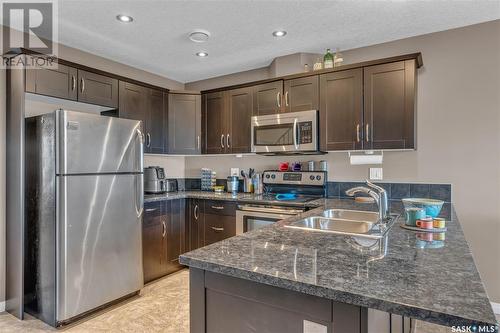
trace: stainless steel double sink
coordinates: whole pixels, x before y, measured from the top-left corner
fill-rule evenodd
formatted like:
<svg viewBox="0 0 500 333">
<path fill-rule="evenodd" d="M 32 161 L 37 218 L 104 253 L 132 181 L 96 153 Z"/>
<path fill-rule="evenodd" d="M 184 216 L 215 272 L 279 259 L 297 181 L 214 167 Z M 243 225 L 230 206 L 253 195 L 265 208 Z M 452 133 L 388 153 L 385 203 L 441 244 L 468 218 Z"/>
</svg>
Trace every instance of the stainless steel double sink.
<svg viewBox="0 0 500 333">
<path fill-rule="evenodd" d="M 343 209 L 330 209 L 324 211 L 321 216 L 311 216 L 285 226 L 285 227 L 305 230 L 357 236 L 371 238 L 382 238 L 394 223 L 398 215 L 391 215 L 389 219 L 385 221 L 380 221 L 378 212 L 363 211 Z"/>
</svg>

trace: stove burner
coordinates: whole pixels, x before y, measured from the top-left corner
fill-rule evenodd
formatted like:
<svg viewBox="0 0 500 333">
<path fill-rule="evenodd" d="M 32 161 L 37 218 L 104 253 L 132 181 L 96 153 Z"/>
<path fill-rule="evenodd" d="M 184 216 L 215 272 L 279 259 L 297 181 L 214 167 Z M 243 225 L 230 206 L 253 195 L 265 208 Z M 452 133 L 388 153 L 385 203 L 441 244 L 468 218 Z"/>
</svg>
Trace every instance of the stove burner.
<svg viewBox="0 0 500 333">
<path fill-rule="evenodd" d="M 276 194 L 276 200 L 284 200 L 282 201 L 289 200 L 293 200 L 297 198 L 297 195 L 293 193 L 279 193 L 281 194 Z"/>
</svg>

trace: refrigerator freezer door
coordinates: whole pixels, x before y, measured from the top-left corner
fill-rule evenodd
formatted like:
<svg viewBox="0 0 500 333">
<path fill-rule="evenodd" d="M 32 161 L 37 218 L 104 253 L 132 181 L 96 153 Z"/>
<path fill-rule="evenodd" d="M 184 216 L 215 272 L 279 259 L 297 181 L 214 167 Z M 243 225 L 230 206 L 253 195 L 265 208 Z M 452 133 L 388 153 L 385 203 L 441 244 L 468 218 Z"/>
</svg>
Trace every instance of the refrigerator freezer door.
<svg viewBox="0 0 500 333">
<path fill-rule="evenodd" d="M 58 110 L 56 112 L 57 130 L 57 175 L 72 174 L 81 174 L 143 172 L 143 149 L 141 127 L 141 122 L 137 121 L 64 110 Z"/>
<path fill-rule="evenodd" d="M 57 292 L 57 321 L 61 322 L 141 289 L 143 285 L 141 226 L 143 214 L 143 174 L 120 174 L 113 175 L 57 176 L 57 212 L 58 216 L 57 231 L 57 251 L 56 255 L 58 264 L 56 284 Z"/>
</svg>

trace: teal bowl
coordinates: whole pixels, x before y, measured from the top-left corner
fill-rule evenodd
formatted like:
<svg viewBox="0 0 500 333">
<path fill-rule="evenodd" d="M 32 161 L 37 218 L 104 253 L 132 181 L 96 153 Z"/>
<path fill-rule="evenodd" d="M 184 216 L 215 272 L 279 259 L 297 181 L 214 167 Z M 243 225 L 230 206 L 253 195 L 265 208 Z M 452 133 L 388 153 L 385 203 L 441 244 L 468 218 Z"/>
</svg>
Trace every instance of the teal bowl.
<svg viewBox="0 0 500 333">
<path fill-rule="evenodd" d="M 426 215 L 434 218 L 438 216 L 442 208 L 444 201 L 440 200 L 421 198 L 406 198 L 402 200 L 403 204 L 405 208 L 410 208 L 414 207 L 419 208 L 424 208 L 426 212 Z"/>
</svg>

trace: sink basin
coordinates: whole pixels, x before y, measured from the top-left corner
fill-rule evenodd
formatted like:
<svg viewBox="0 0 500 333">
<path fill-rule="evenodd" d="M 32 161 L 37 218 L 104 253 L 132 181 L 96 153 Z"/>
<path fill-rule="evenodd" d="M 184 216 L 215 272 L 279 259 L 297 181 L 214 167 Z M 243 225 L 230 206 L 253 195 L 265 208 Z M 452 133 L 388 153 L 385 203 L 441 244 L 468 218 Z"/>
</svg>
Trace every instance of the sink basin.
<svg viewBox="0 0 500 333">
<path fill-rule="evenodd" d="M 300 221 L 301 223 L 294 224 L 294 226 L 310 229 L 315 229 L 323 231 L 340 232 L 351 234 L 366 233 L 372 229 L 374 223 L 365 221 L 358 221 L 330 218 L 320 217 L 316 216 L 312 216 L 304 219 Z"/>
<path fill-rule="evenodd" d="M 323 212 L 323 217 L 327 218 L 338 219 L 353 221 L 362 221 L 367 222 L 374 223 L 378 222 L 379 218 L 379 213 L 375 212 L 365 211 L 361 211 L 341 209 L 330 209 Z"/>
<path fill-rule="evenodd" d="M 390 219 L 384 223 L 380 223 L 378 212 L 373 212 L 339 209 L 330 209 L 323 212 L 322 216 L 311 216 L 285 226 L 285 227 L 310 231 L 319 232 L 323 232 L 379 239 L 383 237 L 393 224 L 397 216 L 391 215 Z"/>
</svg>

